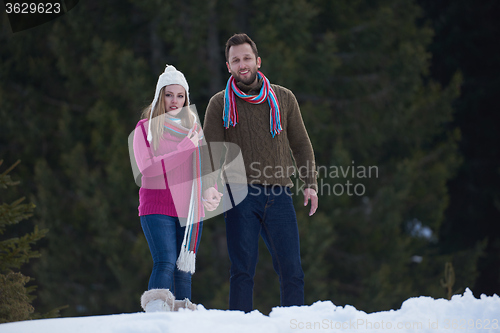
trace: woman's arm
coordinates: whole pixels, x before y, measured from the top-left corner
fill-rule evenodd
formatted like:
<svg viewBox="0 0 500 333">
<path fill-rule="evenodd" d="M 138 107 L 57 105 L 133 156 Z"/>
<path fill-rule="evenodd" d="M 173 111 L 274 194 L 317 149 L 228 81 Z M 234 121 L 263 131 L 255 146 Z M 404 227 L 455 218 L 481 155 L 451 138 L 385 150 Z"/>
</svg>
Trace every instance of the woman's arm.
<svg viewBox="0 0 500 333">
<path fill-rule="evenodd" d="M 179 166 L 191 156 L 195 147 L 192 141 L 187 137 L 178 143 L 174 150 L 166 154 L 155 156 L 152 148 L 147 140 L 147 134 L 143 121 L 135 130 L 133 144 L 134 154 L 138 168 L 142 175 L 146 177 L 152 177 L 161 175 Z"/>
</svg>

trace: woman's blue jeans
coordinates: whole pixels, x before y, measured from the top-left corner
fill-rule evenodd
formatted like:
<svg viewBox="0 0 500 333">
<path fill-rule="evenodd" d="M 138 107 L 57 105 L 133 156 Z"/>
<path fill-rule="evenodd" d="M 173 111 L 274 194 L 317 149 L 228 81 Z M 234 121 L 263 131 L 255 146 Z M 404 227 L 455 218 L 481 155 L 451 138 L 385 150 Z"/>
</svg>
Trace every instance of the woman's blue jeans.
<svg viewBox="0 0 500 333">
<path fill-rule="evenodd" d="M 229 306 L 230 310 L 241 310 L 247 312 L 253 311 L 253 292 L 255 271 L 258 259 L 258 246 L 259 234 L 262 238 L 271 254 L 274 270 L 279 275 L 281 306 L 304 305 L 304 275 L 301 264 L 298 225 L 289 187 L 276 186 L 248 185 L 248 196 L 235 207 L 225 212 L 226 232 L 228 252 L 231 263 L 230 274 L 230 285 Z M 226 187 L 225 200 L 230 199 Z"/>
<path fill-rule="evenodd" d="M 170 289 L 177 299 L 181 300 L 185 298 L 191 299 L 191 274 L 186 272 L 181 271 L 176 267 L 176 262 L 179 255 L 184 236 L 185 228 L 180 226 L 179 218 L 160 214 L 153 214 L 140 216 L 141 223 L 154 263 L 152 273 L 149 281 L 148 290 L 153 289 Z M 197 248 L 201 238 L 202 222 L 200 222 L 200 231 L 198 237 Z"/>
</svg>

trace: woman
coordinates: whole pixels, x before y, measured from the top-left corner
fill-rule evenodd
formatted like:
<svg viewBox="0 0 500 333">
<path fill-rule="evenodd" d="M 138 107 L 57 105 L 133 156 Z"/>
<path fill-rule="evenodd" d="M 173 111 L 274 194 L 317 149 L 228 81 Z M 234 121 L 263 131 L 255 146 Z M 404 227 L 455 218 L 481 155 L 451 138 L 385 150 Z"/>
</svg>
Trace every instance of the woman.
<svg viewBox="0 0 500 333">
<path fill-rule="evenodd" d="M 139 196 L 139 214 L 142 227 L 150 249 L 154 264 L 147 291 L 141 296 L 141 305 L 146 312 L 161 311 L 174 311 L 181 307 L 195 310 L 197 306 L 191 303 L 191 275 L 194 271 L 195 257 L 201 236 L 203 211 L 201 202 L 200 157 L 199 145 L 203 135 L 197 116 L 189 106 L 189 87 L 183 74 L 172 66 L 168 66 L 159 77 L 153 102 L 143 112 L 142 117 L 135 129 L 133 145 L 135 160 L 142 175 Z"/>
</svg>

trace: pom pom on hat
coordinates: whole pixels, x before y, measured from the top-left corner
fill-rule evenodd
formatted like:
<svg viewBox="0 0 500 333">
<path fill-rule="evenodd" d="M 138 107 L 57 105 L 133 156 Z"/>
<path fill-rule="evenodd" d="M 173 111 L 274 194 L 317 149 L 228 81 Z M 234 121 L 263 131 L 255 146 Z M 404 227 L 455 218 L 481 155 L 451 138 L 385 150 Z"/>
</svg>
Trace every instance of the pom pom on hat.
<svg viewBox="0 0 500 333">
<path fill-rule="evenodd" d="M 189 86 L 182 72 L 178 71 L 175 67 L 167 64 L 165 69 L 163 73 L 159 76 L 153 101 L 151 105 L 151 109 L 149 122 L 147 139 L 150 143 L 152 140 L 151 124 L 152 116 L 153 112 L 159 99 L 159 95 L 162 88 L 169 85 L 176 84 L 181 85 L 185 89 L 186 93 L 187 104 L 190 105 L 189 98 Z"/>
</svg>

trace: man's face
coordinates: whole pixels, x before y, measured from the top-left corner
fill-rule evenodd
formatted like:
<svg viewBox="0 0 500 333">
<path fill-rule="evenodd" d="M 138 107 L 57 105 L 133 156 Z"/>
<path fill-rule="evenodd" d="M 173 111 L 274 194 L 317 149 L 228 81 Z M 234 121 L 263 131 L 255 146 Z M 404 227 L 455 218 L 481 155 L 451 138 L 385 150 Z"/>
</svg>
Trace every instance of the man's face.
<svg viewBox="0 0 500 333">
<path fill-rule="evenodd" d="M 247 85 L 251 85 L 257 81 L 257 72 L 260 67 L 261 63 L 260 57 L 256 57 L 249 43 L 242 44 L 230 47 L 228 54 L 229 56 L 228 62 L 226 62 L 229 71 L 237 81 L 241 82 Z"/>
</svg>

